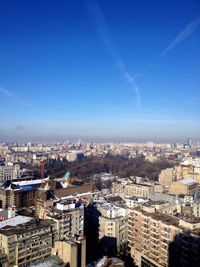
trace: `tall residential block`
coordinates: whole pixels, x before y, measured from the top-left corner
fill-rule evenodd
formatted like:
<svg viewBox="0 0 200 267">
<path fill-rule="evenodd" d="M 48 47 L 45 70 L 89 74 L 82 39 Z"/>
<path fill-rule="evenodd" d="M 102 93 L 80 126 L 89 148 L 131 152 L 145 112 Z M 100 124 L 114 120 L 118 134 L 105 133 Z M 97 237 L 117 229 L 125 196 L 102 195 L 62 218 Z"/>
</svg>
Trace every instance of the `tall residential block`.
<svg viewBox="0 0 200 267">
<path fill-rule="evenodd" d="M 6 221 L 1 222 L 0 229 L 0 250 L 3 254 L 7 256 L 9 262 L 8 267 L 18 266 L 19 267 L 29 266 L 31 264 L 35 262 L 51 255 L 51 249 L 54 245 L 54 241 L 57 239 L 57 235 L 55 226 L 55 222 L 51 220 L 45 220 L 41 221 L 26 217 L 22 216 L 17 216 L 13 218 Z"/>
<path fill-rule="evenodd" d="M 66 240 L 71 239 L 75 236 L 83 236 L 84 234 L 84 207 L 78 203 L 73 199 L 69 199 L 69 200 L 62 201 L 56 204 L 56 206 L 54 209 L 50 210 L 46 218 L 51 219 L 55 222 L 59 240 Z"/>
<path fill-rule="evenodd" d="M 127 229 L 128 225 L 128 209 L 127 207 L 123 207 L 117 206 L 110 204 L 105 204 L 99 208 L 99 210 L 101 214 L 99 217 L 99 239 L 103 238 L 104 236 L 116 238 L 116 242 L 117 250 L 120 252 L 124 251 L 127 247 L 128 241 L 128 233 Z"/>
<path fill-rule="evenodd" d="M 200 258 L 199 249 L 200 251 L 200 241 L 199 237 L 200 233 L 200 221 L 188 221 L 162 213 L 153 211 L 152 208 L 142 210 L 141 208 L 136 208 L 129 213 L 129 229 L 128 237 L 131 254 L 137 266 L 142 267 L 166 267 L 199 266 Z"/>
</svg>

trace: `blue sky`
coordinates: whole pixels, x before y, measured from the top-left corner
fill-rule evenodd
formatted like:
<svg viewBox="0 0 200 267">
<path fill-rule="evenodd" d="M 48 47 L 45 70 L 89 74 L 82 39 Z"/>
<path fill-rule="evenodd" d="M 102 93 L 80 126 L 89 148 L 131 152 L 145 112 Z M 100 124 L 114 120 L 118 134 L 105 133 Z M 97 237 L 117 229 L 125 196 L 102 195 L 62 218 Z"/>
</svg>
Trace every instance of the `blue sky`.
<svg viewBox="0 0 200 267">
<path fill-rule="evenodd" d="M 146 140 L 161 141 L 182 141 L 189 137 L 199 141 L 200 125 L 200 6 L 199 0 L 168 0 L 164 1 L 156 0 L 61 0 L 57 1 L 49 0 L 34 1 L 20 0 L 16 1 L 6 0 L 0 0 L 0 112 L 1 116 L 0 131 L 1 140 L 64 140 L 72 138 L 81 138 L 85 140 L 103 140 L 142 141 Z"/>
</svg>

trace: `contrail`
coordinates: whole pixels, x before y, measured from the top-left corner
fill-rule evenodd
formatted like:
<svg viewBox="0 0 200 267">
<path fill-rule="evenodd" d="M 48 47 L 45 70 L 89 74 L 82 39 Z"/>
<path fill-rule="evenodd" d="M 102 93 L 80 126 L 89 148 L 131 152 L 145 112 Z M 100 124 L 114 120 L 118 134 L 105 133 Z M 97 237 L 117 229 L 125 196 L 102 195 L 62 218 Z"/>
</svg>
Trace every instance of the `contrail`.
<svg viewBox="0 0 200 267">
<path fill-rule="evenodd" d="M 111 35 L 107 26 L 105 18 L 101 9 L 97 1 L 95 0 L 86 0 L 86 6 L 89 13 L 103 42 L 105 46 L 117 64 L 119 71 L 121 72 L 123 76 L 133 89 L 136 97 L 137 105 L 139 108 L 141 105 L 141 100 L 140 91 L 136 83 L 135 78 L 136 77 L 131 77 L 130 73 L 127 70 L 123 61 L 123 60 L 115 48 L 115 47 L 112 41 Z"/>
<path fill-rule="evenodd" d="M 6 96 L 7 97 L 14 97 L 14 95 L 8 90 L 0 86 L 0 93 Z"/>
<path fill-rule="evenodd" d="M 4 89 L 6 88 L 0 86 L 0 93 L 9 98 L 15 99 L 17 102 L 24 106 L 28 108 L 34 109 L 38 109 L 34 107 L 32 107 L 34 106 L 25 99 L 12 93 L 12 92 L 7 89 Z"/>
<path fill-rule="evenodd" d="M 199 17 L 195 19 L 186 26 L 175 38 L 164 51 L 161 55 L 161 56 L 165 56 L 168 52 L 174 48 L 180 43 L 186 39 L 188 37 L 194 32 L 196 31 L 200 24 L 200 17 Z"/>
</svg>

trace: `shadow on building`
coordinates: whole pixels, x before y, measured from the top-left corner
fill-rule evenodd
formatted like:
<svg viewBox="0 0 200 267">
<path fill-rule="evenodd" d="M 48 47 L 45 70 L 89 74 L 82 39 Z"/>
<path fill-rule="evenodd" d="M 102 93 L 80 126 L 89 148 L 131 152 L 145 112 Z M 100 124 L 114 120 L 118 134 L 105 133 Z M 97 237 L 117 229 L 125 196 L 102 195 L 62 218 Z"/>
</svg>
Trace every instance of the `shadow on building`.
<svg viewBox="0 0 200 267">
<path fill-rule="evenodd" d="M 91 204 L 89 204 L 89 205 L 85 207 L 85 211 L 84 215 L 85 217 L 85 221 L 84 234 L 86 238 L 87 249 L 86 250 L 86 262 L 89 263 L 90 263 L 98 259 L 99 259 L 98 247 L 99 239 L 99 219 L 100 213 L 95 205 Z"/>
<path fill-rule="evenodd" d="M 198 229 L 198 233 L 194 233 L 196 234 L 194 235 L 189 232 L 184 232 L 177 235 L 174 239 L 174 241 L 169 244 L 168 253 L 168 266 L 171 267 L 196 267 L 200 266 L 200 232 Z"/>
<path fill-rule="evenodd" d="M 109 258 L 116 257 L 120 259 L 124 262 L 124 266 L 127 267 L 135 267 L 134 261 L 132 257 L 127 253 L 121 254 L 121 253 L 119 254 L 117 250 L 117 239 L 113 237 L 104 236 L 99 242 L 98 250 L 100 254 L 101 257 L 106 256 Z"/>
<path fill-rule="evenodd" d="M 112 257 L 116 257 L 117 255 L 117 242 L 116 238 L 107 236 L 104 236 L 104 237 L 100 239 L 98 247 L 99 252 L 101 257 L 106 256 L 110 258 Z"/>
</svg>

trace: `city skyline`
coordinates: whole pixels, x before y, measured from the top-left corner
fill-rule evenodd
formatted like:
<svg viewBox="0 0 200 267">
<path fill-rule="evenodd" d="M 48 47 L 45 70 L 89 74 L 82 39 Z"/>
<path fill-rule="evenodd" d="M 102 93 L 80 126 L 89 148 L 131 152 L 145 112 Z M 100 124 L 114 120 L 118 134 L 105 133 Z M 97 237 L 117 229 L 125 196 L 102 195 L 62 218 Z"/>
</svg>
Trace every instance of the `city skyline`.
<svg viewBox="0 0 200 267">
<path fill-rule="evenodd" d="M 194 140 L 199 140 L 200 122 L 200 111 L 198 107 L 200 78 L 199 68 L 200 42 L 200 5 L 198 0 L 186 1 L 140 1 L 93 1 L 89 0 L 69 1 L 39 1 L 21 1 L 15 2 L 2 0 L 0 10 L 0 33 L 1 37 L 0 48 L 0 110 L 1 114 L 0 141 L 19 140 L 65 140 L 69 138 L 88 140 L 157 141 L 183 141 L 190 137 Z"/>
</svg>

